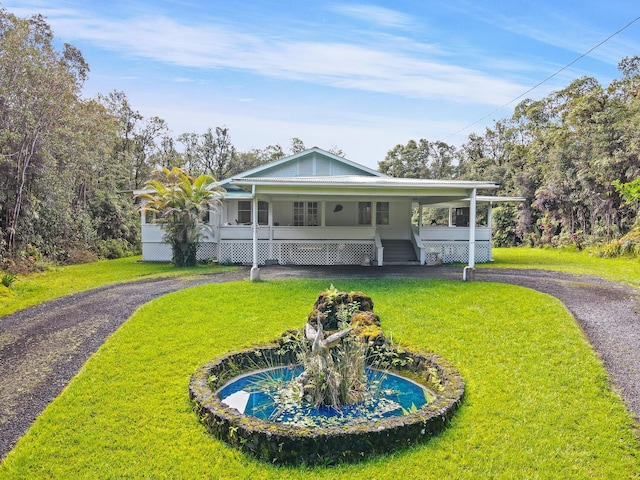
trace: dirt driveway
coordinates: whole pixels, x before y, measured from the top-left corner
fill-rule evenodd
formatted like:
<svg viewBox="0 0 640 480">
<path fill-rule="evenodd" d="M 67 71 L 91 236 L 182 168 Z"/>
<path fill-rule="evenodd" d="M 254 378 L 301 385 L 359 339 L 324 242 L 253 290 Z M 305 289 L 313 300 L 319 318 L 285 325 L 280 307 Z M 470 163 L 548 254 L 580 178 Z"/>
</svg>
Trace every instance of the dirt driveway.
<svg viewBox="0 0 640 480">
<path fill-rule="evenodd" d="M 108 286 L 55 300 L 0 318 L 0 459 L 5 456 L 48 404 L 59 394 L 86 361 L 118 327 L 140 306 L 162 295 L 182 289 L 205 284 L 248 279 L 248 269 L 242 268 L 235 271 L 185 279 L 160 279 Z M 553 295 L 561 300 L 576 319 L 611 375 L 612 383 L 631 411 L 640 419 L 640 290 L 594 277 L 579 277 L 547 271 L 506 269 L 477 269 L 476 280 L 520 285 Z M 312 278 L 332 280 L 343 278 L 413 278 L 462 279 L 462 269 L 458 267 L 295 267 L 270 266 L 261 269 L 261 280 Z"/>
</svg>

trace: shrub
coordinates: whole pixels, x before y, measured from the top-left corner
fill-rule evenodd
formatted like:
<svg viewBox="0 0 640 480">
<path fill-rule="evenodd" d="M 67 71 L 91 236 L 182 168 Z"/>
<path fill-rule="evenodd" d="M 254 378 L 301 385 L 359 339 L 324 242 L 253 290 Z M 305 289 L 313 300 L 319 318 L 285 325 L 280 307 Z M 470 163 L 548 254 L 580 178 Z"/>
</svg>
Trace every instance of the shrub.
<svg viewBox="0 0 640 480">
<path fill-rule="evenodd" d="M 636 228 L 619 239 L 611 242 L 602 246 L 596 250 L 596 254 L 601 257 L 612 258 L 622 256 L 633 256 L 635 257 L 640 256 L 640 228 Z"/>
<path fill-rule="evenodd" d="M 67 252 L 67 257 L 64 263 L 68 265 L 90 263 L 94 262 L 98 260 L 98 255 L 91 251 L 85 248 L 72 248 Z"/>
<path fill-rule="evenodd" d="M 1 280 L 2 285 L 3 285 L 8 288 L 10 288 L 16 280 L 17 278 L 17 274 L 10 273 L 6 272 L 3 276 Z"/>
<path fill-rule="evenodd" d="M 516 207 L 512 205 L 499 205 L 493 209 L 492 213 L 493 233 L 492 231 L 494 245 L 497 247 L 508 247 L 518 245 L 521 241 L 517 233 L 518 212 Z"/>
<path fill-rule="evenodd" d="M 109 260 L 127 257 L 139 254 L 140 252 L 140 248 L 123 239 L 108 239 L 96 241 L 95 251 L 100 258 Z"/>
<path fill-rule="evenodd" d="M 23 275 L 28 275 L 33 273 L 45 271 L 48 265 L 46 261 L 39 255 L 35 257 L 33 256 L 26 256 L 22 254 L 18 254 L 13 256 L 4 258 L 0 267 L 3 270 L 12 274 Z"/>
</svg>

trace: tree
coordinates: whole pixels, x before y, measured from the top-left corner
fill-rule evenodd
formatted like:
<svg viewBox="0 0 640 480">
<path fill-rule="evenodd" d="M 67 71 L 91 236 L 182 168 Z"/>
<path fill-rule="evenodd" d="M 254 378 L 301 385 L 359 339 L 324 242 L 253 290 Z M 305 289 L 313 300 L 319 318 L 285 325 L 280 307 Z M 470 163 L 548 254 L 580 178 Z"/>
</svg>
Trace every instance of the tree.
<svg viewBox="0 0 640 480">
<path fill-rule="evenodd" d="M 38 172 L 48 167 L 51 148 L 59 138 L 56 133 L 73 114 L 73 106 L 77 103 L 79 91 L 88 71 L 88 67 L 79 51 L 67 43 L 62 52 L 56 51 L 53 45 L 53 34 L 41 14 L 22 20 L 0 8 L 0 132 L 0 178 L 4 193 L 0 199 L 2 218 L 0 222 L 0 234 L 6 235 L 6 243 L 10 252 L 15 252 L 21 221 L 29 202 L 33 183 L 38 177 Z"/>
<path fill-rule="evenodd" d="M 387 153 L 385 160 L 379 162 L 378 169 L 379 171 L 388 175 L 400 178 L 429 178 L 429 142 L 423 138 L 419 141 L 411 140 L 405 145 L 397 145 Z"/>
<path fill-rule="evenodd" d="M 228 177 L 233 168 L 236 158 L 236 150 L 231 141 L 228 127 L 215 127 L 215 137 L 210 127 L 203 136 L 203 141 L 200 150 L 200 154 L 203 160 L 205 174 L 211 175 L 218 181 Z"/>
<path fill-rule="evenodd" d="M 291 144 L 290 153 L 293 155 L 301 152 L 307 149 L 306 148 L 304 144 L 304 143 L 301 139 L 297 137 L 293 137 L 292 139 L 291 137 Z"/>
<path fill-rule="evenodd" d="M 143 212 L 150 212 L 156 215 L 155 223 L 159 223 L 165 231 L 165 241 L 171 244 L 174 264 L 179 267 L 195 265 L 198 246 L 204 224 L 203 220 L 211 209 L 216 209 L 224 195 L 224 191 L 210 175 L 201 175 L 195 178 L 182 169 L 175 167 L 170 170 L 164 167 L 156 176 L 145 183 L 145 187 L 149 192 L 137 195 L 144 202 L 141 207 Z"/>
<path fill-rule="evenodd" d="M 455 177 L 456 169 L 453 162 L 457 155 L 456 148 L 441 141 L 431 142 L 425 139 L 421 139 L 417 142 L 411 139 L 406 145 L 397 145 L 387 153 L 385 160 L 378 163 L 378 171 L 399 178 L 448 179 Z"/>
<path fill-rule="evenodd" d="M 237 151 L 231 141 L 228 127 L 216 127 L 215 132 L 209 127 L 204 134 L 190 133 L 183 133 L 177 139 L 183 146 L 182 165 L 195 175 L 210 175 L 219 181 L 241 171 L 237 169 L 238 159 Z"/>
<path fill-rule="evenodd" d="M 612 183 L 618 192 L 622 195 L 626 202 L 631 203 L 638 201 L 640 201 L 640 177 L 630 182 L 622 183 L 618 180 L 613 181 Z"/>
</svg>

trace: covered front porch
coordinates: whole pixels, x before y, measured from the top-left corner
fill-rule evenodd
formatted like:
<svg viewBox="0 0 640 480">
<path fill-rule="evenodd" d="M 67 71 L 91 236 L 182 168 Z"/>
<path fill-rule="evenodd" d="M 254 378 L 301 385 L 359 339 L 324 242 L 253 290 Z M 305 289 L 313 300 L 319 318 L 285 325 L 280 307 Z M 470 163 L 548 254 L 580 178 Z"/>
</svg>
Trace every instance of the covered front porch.
<svg viewBox="0 0 640 480">
<path fill-rule="evenodd" d="M 243 192 L 236 191 L 228 199 L 218 227 L 218 260 L 224 263 L 299 265 L 343 265 L 427 264 L 469 262 L 469 255 L 474 254 L 471 263 L 491 261 L 491 235 L 490 214 L 485 212 L 480 223 L 469 221 L 471 209 L 475 220 L 476 201 L 475 190 L 467 187 L 454 190 L 437 182 L 429 185 L 439 190 L 438 201 L 442 206 L 442 197 L 448 197 L 452 213 L 446 225 L 423 225 L 421 211 L 425 199 L 415 196 L 415 188 L 407 188 L 419 183 L 423 186 L 425 182 L 406 179 L 392 179 L 390 183 L 399 188 L 373 188 L 382 181 L 377 178 L 375 184 L 351 178 L 342 180 L 342 185 L 333 184 L 328 192 L 326 187 L 318 193 L 311 184 L 304 195 L 300 185 L 293 186 L 291 182 L 283 187 L 281 178 L 276 189 L 271 179 L 241 179 L 238 183 L 244 186 Z M 462 204 L 467 224 L 462 223 L 461 208 L 456 212 L 453 208 Z M 396 255 L 397 244 L 403 244 L 403 256 Z M 309 180 L 297 178 L 295 183 L 304 183 Z"/>
</svg>

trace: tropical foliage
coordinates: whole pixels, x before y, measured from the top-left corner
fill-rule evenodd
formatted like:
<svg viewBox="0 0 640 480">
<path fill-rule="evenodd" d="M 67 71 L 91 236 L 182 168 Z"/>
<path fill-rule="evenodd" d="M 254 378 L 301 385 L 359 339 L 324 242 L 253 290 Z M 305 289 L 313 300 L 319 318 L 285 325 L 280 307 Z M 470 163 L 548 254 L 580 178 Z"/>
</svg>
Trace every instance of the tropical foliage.
<svg viewBox="0 0 640 480">
<path fill-rule="evenodd" d="M 115 91 L 89 100 L 81 96 L 90 69 L 79 49 L 67 44 L 60 48 L 43 16 L 20 18 L 0 8 L 0 243 L 0 269 L 17 273 L 41 269 L 49 261 L 67 263 L 129 255 L 140 251 L 140 219 L 130 191 L 140 189 L 157 169 L 179 167 L 195 177 L 206 174 L 218 180 L 305 149 L 303 140 L 293 137 L 289 148 L 276 144 L 241 152 L 234 147 L 228 127 L 209 128 L 203 133 L 190 132 L 174 136 L 165 120 L 157 117 L 145 118 L 130 104 L 125 93 Z M 525 197 L 526 201 L 518 207 L 505 207 L 496 212 L 494 226 L 497 245 L 611 245 L 638 227 L 640 172 L 640 56 L 620 61 L 621 76 L 606 86 L 587 76 L 571 82 L 567 87 L 538 100 L 527 99 L 515 107 L 512 117 L 498 120 L 482 133 L 471 133 L 465 143 L 457 147 L 442 141 L 415 140 L 393 147 L 379 164 L 380 171 L 399 177 L 494 180 L 502 186 L 497 193 Z M 329 151 L 340 156 L 345 154 L 333 145 Z"/>
<path fill-rule="evenodd" d="M 423 139 L 396 146 L 379 165 L 381 171 L 398 177 L 441 178 L 495 181 L 501 185 L 499 194 L 526 197 L 525 201 L 518 210 L 507 207 L 502 208 L 496 218 L 496 240 L 499 245 L 562 245 L 571 244 L 580 248 L 586 244 L 608 242 L 627 234 L 638 222 L 640 186 L 640 57 L 625 58 L 619 65 L 622 77 L 603 87 L 595 78 L 584 77 L 573 81 L 570 85 L 539 100 L 525 100 L 516 107 L 512 117 L 497 121 L 481 135 L 473 133 L 460 148 Z"/>
<path fill-rule="evenodd" d="M 165 232 L 165 241 L 171 244 L 174 264 L 179 267 L 195 266 L 198 246 L 206 220 L 211 209 L 217 208 L 225 192 L 215 181 L 213 177 L 206 175 L 200 175 L 196 179 L 180 168 L 175 167 L 171 170 L 164 168 L 153 178 L 147 181 L 145 185 L 145 192 L 136 196 L 143 201 L 142 211 L 155 214 L 154 223 L 159 223 Z"/>
<path fill-rule="evenodd" d="M 138 249 L 139 233 L 131 195 L 117 193 L 128 186 L 120 181 L 121 166 L 112 161 L 113 142 L 116 137 L 117 123 L 106 107 L 96 100 L 83 100 L 79 94 L 90 69 L 76 47 L 65 45 L 62 51 L 56 50 L 53 34 L 42 16 L 20 19 L 0 9 L 0 160 L 0 258 L 11 257 L 14 261 L 35 256 L 27 251 L 33 248 L 44 256 L 63 262 L 67 261 L 74 250 L 90 249 L 97 251 L 102 248 L 108 258 L 110 247 L 130 254 Z"/>
</svg>

